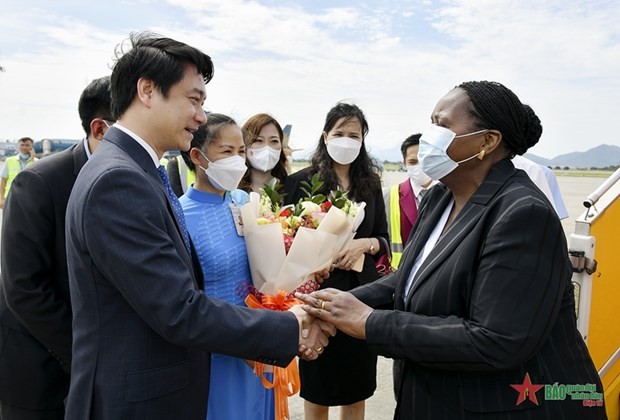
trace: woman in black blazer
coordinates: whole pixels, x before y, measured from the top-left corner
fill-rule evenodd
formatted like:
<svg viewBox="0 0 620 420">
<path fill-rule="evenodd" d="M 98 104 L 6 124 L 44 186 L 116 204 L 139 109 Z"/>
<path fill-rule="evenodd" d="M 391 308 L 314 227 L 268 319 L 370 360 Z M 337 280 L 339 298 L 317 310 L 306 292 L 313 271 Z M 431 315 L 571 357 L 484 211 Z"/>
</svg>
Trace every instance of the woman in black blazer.
<svg viewBox="0 0 620 420">
<path fill-rule="evenodd" d="M 368 127 L 364 114 L 357 106 L 339 102 L 328 114 L 318 146 L 311 159 L 311 166 L 287 177 L 284 190 L 286 204 L 295 203 L 304 196 L 300 183 L 311 179 L 317 172 L 324 184 L 320 192 L 325 194 L 338 189 L 348 191 L 348 197 L 356 202 L 366 201 L 365 216 L 350 247 L 339 255 L 335 262 L 335 269 L 320 288 L 328 287 L 346 291 L 375 280 L 379 277 L 375 266 L 377 257 L 387 251 L 387 224 L 380 180 L 364 147 L 364 140 Z M 305 419 L 327 418 L 329 406 L 343 406 L 342 410 L 350 416 L 340 418 L 364 418 L 364 401 L 372 395 L 376 387 L 376 354 L 370 353 L 365 342 L 343 334 L 337 334 L 318 360 L 311 363 L 300 361 L 301 397 L 305 399 Z M 353 263 L 365 254 L 363 269 L 360 273 L 351 270 Z"/>
<path fill-rule="evenodd" d="M 429 192 L 402 258 L 399 272 L 345 294 L 333 289 L 315 292 L 312 296 L 300 296 L 309 303 L 305 308 L 312 314 L 332 323 L 348 334 L 366 341 L 371 349 L 395 360 L 394 371 L 397 401 L 395 418 L 466 419 L 606 419 L 604 406 L 588 407 L 582 400 L 584 395 L 567 395 L 561 400 L 557 392 L 548 394 L 545 385 L 578 385 L 596 389 L 586 398 L 603 404 L 603 388 L 584 342 L 576 327 L 574 297 L 566 241 L 561 224 L 551 204 L 523 171 L 515 169 L 509 158 L 522 153 L 537 142 L 542 132 L 540 121 L 531 108 L 520 101 L 514 93 L 498 82 L 466 82 L 451 91 L 438 102 L 431 116 L 433 126 L 420 138 L 420 169 L 442 182 Z M 385 304 L 393 305 L 393 310 L 372 309 Z"/>
</svg>

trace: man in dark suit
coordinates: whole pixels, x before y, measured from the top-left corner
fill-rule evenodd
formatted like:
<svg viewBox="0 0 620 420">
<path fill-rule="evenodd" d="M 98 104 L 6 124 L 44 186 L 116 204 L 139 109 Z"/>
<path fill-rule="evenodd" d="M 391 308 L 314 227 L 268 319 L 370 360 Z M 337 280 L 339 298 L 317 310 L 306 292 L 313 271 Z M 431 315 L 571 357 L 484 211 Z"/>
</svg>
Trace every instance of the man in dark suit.
<svg viewBox="0 0 620 420">
<path fill-rule="evenodd" d="M 311 325 L 308 339 L 300 336 L 303 311 L 298 307 L 286 312 L 264 311 L 235 306 L 208 297 L 203 290 L 203 280 L 178 202 L 159 160 L 167 150 L 188 150 L 195 130 L 207 120 L 202 107 L 206 96 L 205 85 L 213 75 L 211 59 L 199 50 L 171 39 L 142 33 L 130 36 L 131 49 L 116 60 L 111 79 L 112 109 L 117 122 L 106 134 L 104 143 L 77 179 L 67 210 L 67 252 L 73 312 L 73 357 L 71 383 L 67 405 L 66 419 L 166 419 L 203 420 L 206 414 L 209 385 L 210 351 L 285 367 L 300 350 L 306 358 L 316 358 L 328 342 L 317 321 Z"/>
<path fill-rule="evenodd" d="M 65 243 L 65 215 L 68 199 L 78 173 L 102 140 L 108 124 L 112 123 L 110 104 L 110 77 L 93 80 L 84 90 L 77 106 L 86 136 L 83 141 L 67 150 L 41 160 L 18 174 L 14 182 L 4 211 L 2 235 L 2 279 L 0 292 L 0 419 L 64 419 L 64 401 L 68 392 L 71 361 L 71 313 Z"/>
</svg>

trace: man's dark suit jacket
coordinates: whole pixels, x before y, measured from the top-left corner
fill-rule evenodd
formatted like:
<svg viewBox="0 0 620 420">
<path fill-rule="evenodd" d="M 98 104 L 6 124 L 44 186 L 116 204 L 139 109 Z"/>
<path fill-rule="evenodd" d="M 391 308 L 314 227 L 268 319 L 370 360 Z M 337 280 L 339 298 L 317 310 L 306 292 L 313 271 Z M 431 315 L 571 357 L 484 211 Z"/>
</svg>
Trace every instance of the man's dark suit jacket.
<svg viewBox="0 0 620 420">
<path fill-rule="evenodd" d="M 52 156 L 44 158 L 19 173 L 13 183 L 3 214 L 2 245 L 2 285 L 0 292 L 0 400 L 13 406 L 30 409 L 57 409 L 62 407 L 69 388 L 69 371 L 71 363 L 71 313 L 65 243 L 65 215 L 68 199 L 76 178 L 87 158 L 82 141 L 76 146 Z"/>
<path fill-rule="evenodd" d="M 554 418 L 573 419 L 605 418 L 604 408 L 583 407 L 580 401 L 545 401 L 543 389 L 536 393 L 538 406 L 528 399 L 517 405 L 519 394 L 510 384 L 521 385 L 527 372 L 533 384 L 596 384 L 599 393 L 602 387 L 584 342 L 576 327 L 573 290 L 566 243 L 561 224 L 551 204 L 523 171 L 516 171 L 510 161 L 504 160 L 497 164 L 432 250 L 417 272 L 411 292 L 404 296 L 403 290 L 414 262 L 453 195 L 441 184 L 430 190 L 397 272 L 351 292 L 373 308 L 391 302 L 396 310 L 376 310 L 367 318 L 366 335 L 370 349 L 395 360 L 395 385 L 398 401 L 395 419 L 466 419 L 473 418 L 548 419 Z"/>
<path fill-rule="evenodd" d="M 286 367 L 297 353 L 299 328 L 293 314 L 237 307 L 207 296 L 201 289 L 203 281 L 185 247 L 157 169 L 149 154 L 133 139 L 116 127 L 111 127 L 106 133 L 103 143 L 79 175 L 70 198 L 67 213 L 67 250 L 73 313 L 73 356 L 71 384 L 67 406 L 66 419 L 170 419 L 205 420 L 210 372 L 210 351 Z"/>
</svg>

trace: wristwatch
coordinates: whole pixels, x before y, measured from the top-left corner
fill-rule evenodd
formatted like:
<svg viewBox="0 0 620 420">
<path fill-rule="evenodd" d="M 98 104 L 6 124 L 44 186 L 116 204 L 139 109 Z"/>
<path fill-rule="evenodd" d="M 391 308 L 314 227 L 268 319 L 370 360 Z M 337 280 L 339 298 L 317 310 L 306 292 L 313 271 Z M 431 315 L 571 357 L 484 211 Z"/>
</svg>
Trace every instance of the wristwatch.
<svg viewBox="0 0 620 420">
<path fill-rule="evenodd" d="M 369 238 L 370 246 L 369 253 L 372 255 L 374 255 L 375 251 L 375 247 L 373 242 L 371 238 Z"/>
</svg>

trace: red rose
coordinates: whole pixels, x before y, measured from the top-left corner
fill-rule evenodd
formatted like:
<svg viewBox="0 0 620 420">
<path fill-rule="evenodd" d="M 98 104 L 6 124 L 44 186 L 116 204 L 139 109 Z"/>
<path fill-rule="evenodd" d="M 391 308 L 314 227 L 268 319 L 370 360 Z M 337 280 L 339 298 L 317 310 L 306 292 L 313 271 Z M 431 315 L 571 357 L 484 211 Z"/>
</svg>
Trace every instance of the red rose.
<svg viewBox="0 0 620 420">
<path fill-rule="evenodd" d="M 332 205 L 332 203 L 328 201 L 326 201 L 320 205 L 321 209 L 323 212 L 327 212 Z"/>
<path fill-rule="evenodd" d="M 280 217 L 287 217 L 292 215 L 292 211 L 289 209 L 285 209 L 280 212 Z"/>
</svg>

